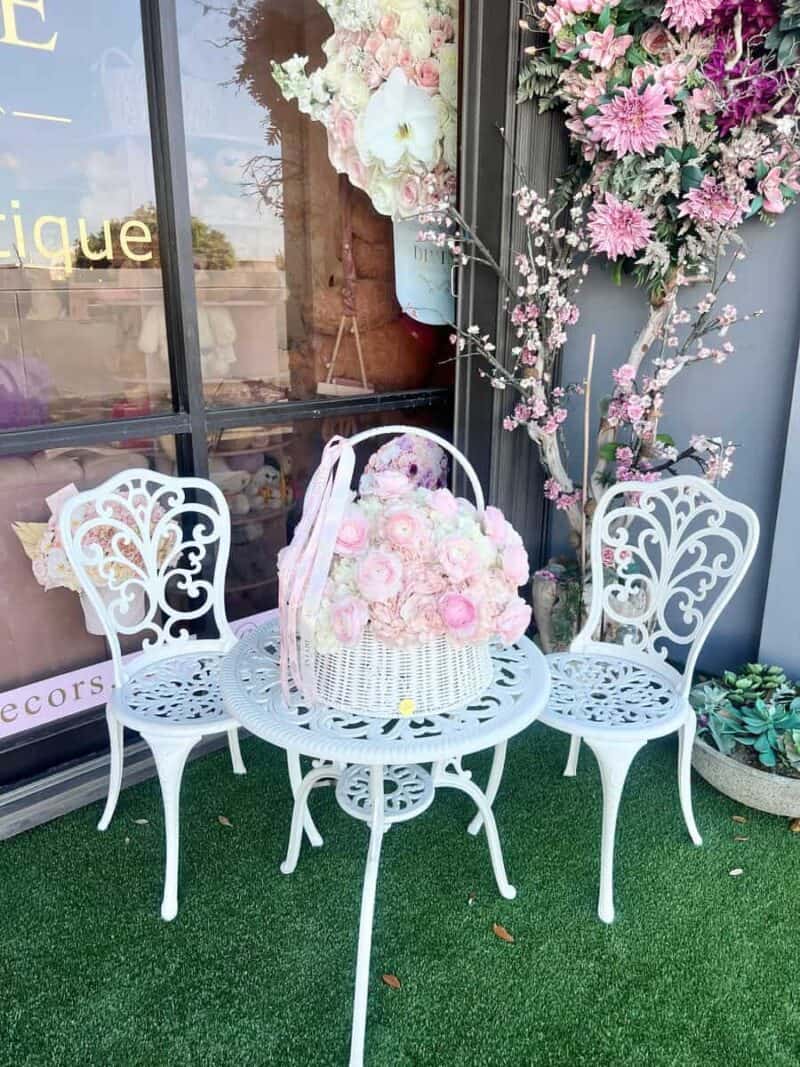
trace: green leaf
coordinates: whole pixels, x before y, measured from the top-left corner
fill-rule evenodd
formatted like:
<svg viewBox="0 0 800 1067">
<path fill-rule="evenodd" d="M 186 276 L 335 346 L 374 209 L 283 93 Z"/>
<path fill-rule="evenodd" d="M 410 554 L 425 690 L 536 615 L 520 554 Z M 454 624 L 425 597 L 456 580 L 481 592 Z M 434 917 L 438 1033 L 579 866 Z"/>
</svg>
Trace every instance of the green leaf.
<svg viewBox="0 0 800 1067">
<path fill-rule="evenodd" d="M 748 218 L 752 217 L 758 213 L 763 207 L 763 196 L 756 196 L 752 201 L 745 217 Z"/>
<path fill-rule="evenodd" d="M 698 156 L 698 150 L 694 144 L 689 143 L 683 148 L 682 157 L 683 162 L 687 163 Z"/>
<path fill-rule="evenodd" d="M 765 177 L 768 172 L 768 168 L 766 164 L 762 159 L 758 159 L 756 166 L 756 178 L 759 182 Z"/>
<path fill-rule="evenodd" d="M 674 162 L 680 162 L 682 158 L 682 153 L 680 149 L 671 146 L 666 149 L 664 153 L 665 158 Z"/>
<path fill-rule="evenodd" d="M 602 32 L 609 26 L 611 19 L 611 4 L 606 4 L 599 16 L 597 25 L 600 32 Z"/>
<path fill-rule="evenodd" d="M 665 433 L 661 433 L 656 435 L 656 440 L 661 443 L 669 447 L 675 447 L 675 442 L 671 435 Z"/>
<path fill-rule="evenodd" d="M 617 449 L 621 446 L 616 442 L 607 442 L 602 444 L 598 450 L 599 457 L 607 461 L 612 462 L 615 460 Z"/>
<path fill-rule="evenodd" d="M 691 189 L 699 187 L 703 181 L 704 175 L 702 170 L 694 164 L 690 164 L 682 167 L 681 172 L 681 188 L 683 192 L 687 192 Z"/>
<path fill-rule="evenodd" d="M 615 285 L 621 286 L 622 280 L 623 260 L 619 258 L 613 261 L 612 270 L 612 279 Z"/>
</svg>

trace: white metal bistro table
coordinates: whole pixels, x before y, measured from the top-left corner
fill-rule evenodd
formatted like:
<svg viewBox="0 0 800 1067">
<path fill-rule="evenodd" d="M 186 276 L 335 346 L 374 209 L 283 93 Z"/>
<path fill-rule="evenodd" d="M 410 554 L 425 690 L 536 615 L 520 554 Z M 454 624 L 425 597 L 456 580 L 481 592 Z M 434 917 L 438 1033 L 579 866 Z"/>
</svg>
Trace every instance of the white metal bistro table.
<svg viewBox="0 0 800 1067">
<path fill-rule="evenodd" d="M 492 806 L 501 779 L 507 740 L 533 722 L 546 706 L 551 683 L 545 659 L 532 642 L 524 638 L 515 646 L 493 650 L 495 676 L 482 697 L 453 713 L 402 718 L 364 717 L 323 706 L 308 706 L 298 694 L 286 702 L 279 683 L 279 635 L 276 615 L 241 640 L 225 658 L 220 679 L 225 709 L 253 734 L 286 750 L 291 757 L 302 754 L 312 758 L 312 768 L 301 777 L 294 758 L 288 759 L 294 802 L 288 850 L 280 871 L 289 875 L 296 867 L 304 828 L 313 846 L 323 844 L 306 807 L 309 793 L 317 784 L 335 785 L 336 800 L 347 813 L 369 824 L 370 836 L 361 905 L 350 1058 L 350 1067 L 361 1067 L 363 1061 L 372 930 L 378 869 L 383 835 L 393 824 L 418 816 L 430 806 L 437 788 L 455 788 L 469 795 L 479 811 L 468 828 L 474 834 L 485 828 L 495 878 L 501 895 L 512 900 L 517 893 L 507 878 Z M 496 754 L 486 792 L 480 789 L 460 763 L 463 756 L 494 747 Z"/>
</svg>

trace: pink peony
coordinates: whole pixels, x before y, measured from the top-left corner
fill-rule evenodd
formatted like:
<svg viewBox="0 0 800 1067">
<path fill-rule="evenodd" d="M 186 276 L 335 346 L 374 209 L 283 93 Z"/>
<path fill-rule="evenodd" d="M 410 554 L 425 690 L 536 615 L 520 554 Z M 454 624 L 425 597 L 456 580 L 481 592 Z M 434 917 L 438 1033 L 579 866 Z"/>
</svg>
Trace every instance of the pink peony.
<svg viewBox="0 0 800 1067">
<path fill-rule="evenodd" d="M 330 613 L 332 628 L 337 639 L 343 646 L 352 647 L 358 643 L 369 618 L 369 611 L 365 601 L 353 596 L 346 596 L 333 602 L 330 608 Z"/>
<path fill-rule="evenodd" d="M 673 30 L 680 32 L 688 32 L 705 23 L 708 19 L 720 5 L 721 0 L 666 0 L 663 12 L 664 19 Z"/>
<path fill-rule="evenodd" d="M 467 538 L 454 535 L 444 539 L 439 546 L 439 561 L 444 571 L 452 581 L 459 582 L 464 581 L 474 576 L 481 568 L 481 557 L 476 543 Z"/>
<path fill-rule="evenodd" d="M 627 34 L 615 37 L 615 26 L 611 23 L 602 33 L 590 31 L 585 34 L 584 39 L 588 47 L 582 49 L 580 55 L 603 70 L 607 70 L 613 66 L 617 59 L 623 57 L 633 41 L 633 37 Z"/>
<path fill-rule="evenodd" d="M 338 531 L 335 549 L 340 555 L 349 556 L 361 554 L 366 550 L 369 540 L 369 524 L 362 511 L 354 505 L 350 505 L 346 510 Z"/>
<path fill-rule="evenodd" d="M 679 210 L 679 215 L 700 223 L 728 226 L 737 226 L 742 220 L 749 206 L 750 198 L 743 182 L 724 184 L 707 175 L 698 187 L 689 190 Z"/>
<path fill-rule="evenodd" d="M 483 523 L 484 531 L 493 543 L 498 546 L 502 546 L 507 540 L 508 525 L 501 510 L 493 506 L 489 506 L 485 508 Z"/>
<path fill-rule="evenodd" d="M 412 549 L 422 544 L 427 539 L 427 530 L 421 514 L 417 509 L 400 505 L 386 512 L 382 518 L 381 529 L 383 535 L 395 548 Z"/>
<path fill-rule="evenodd" d="M 604 252 L 609 259 L 615 260 L 620 256 L 630 256 L 647 245 L 652 235 L 652 225 L 643 211 L 626 202 L 621 202 L 610 193 L 606 193 L 604 201 L 595 203 L 590 213 L 588 226 L 591 246 L 595 252 Z"/>
<path fill-rule="evenodd" d="M 510 545 L 503 550 L 502 557 L 503 574 L 516 586 L 520 586 L 527 582 L 529 577 L 529 562 L 526 550 L 521 545 Z"/>
<path fill-rule="evenodd" d="M 515 644 L 524 634 L 530 624 L 531 616 L 531 608 L 521 597 L 515 597 L 505 608 L 496 620 L 497 633 L 501 642 L 505 645 Z"/>
<path fill-rule="evenodd" d="M 450 636 L 460 640 L 468 640 L 474 636 L 478 626 L 479 612 L 478 607 L 473 598 L 467 595 L 455 592 L 448 592 L 439 598 L 438 609 L 442 620 Z"/>
<path fill-rule="evenodd" d="M 433 492 L 430 499 L 430 506 L 437 512 L 447 517 L 454 517 L 458 511 L 458 505 L 456 499 L 450 490 L 446 489 L 438 489 Z"/>
<path fill-rule="evenodd" d="M 656 85 L 648 85 L 640 92 L 633 88 L 624 89 L 609 102 L 600 106 L 599 112 L 586 119 L 586 125 L 592 129 L 591 140 L 601 143 L 603 148 L 614 153 L 619 157 L 632 153 L 643 155 L 651 153 L 666 140 L 666 120 L 675 112 L 675 108 L 667 102 L 663 87 Z"/>
<path fill-rule="evenodd" d="M 387 601 L 399 591 L 402 582 L 403 570 L 400 558 L 394 553 L 379 549 L 372 549 L 363 556 L 359 562 L 356 573 L 356 578 L 358 589 L 366 600 L 381 602 Z"/>
</svg>

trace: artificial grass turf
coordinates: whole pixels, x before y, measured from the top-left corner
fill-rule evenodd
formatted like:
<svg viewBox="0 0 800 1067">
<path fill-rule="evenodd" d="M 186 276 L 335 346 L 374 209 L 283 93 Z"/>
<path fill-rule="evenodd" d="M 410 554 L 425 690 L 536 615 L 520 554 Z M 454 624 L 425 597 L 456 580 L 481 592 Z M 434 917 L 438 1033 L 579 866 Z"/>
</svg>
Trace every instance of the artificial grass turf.
<svg viewBox="0 0 800 1067">
<path fill-rule="evenodd" d="M 504 901 L 495 889 L 485 839 L 464 833 L 472 811 L 466 796 L 442 790 L 428 813 L 390 832 L 384 840 L 373 947 L 366 1062 L 370 1067 L 475 1065 L 796 1065 L 800 1059 L 797 965 L 800 930 L 800 836 L 788 832 L 787 821 L 741 809 L 696 779 L 696 815 L 706 846 L 692 847 L 678 807 L 673 739 L 648 745 L 634 762 L 622 802 L 617 843 L 617 923 L 607 928 L 595 919 L 601 801 L 597 765 L 584 747 L 577 779 L 561 778 L 568 739 L 536 726 L 513 741 L 496 810 L 510 878 L 520 891 L 515 901 Z M 340 811 L 329 789 L 314 791 L 311 805 L 326 846 L 312 850 L 305 841 L 296 873 L 287 877 L 278 873 L 288 834 L 290 795 L 282 755 L 259 741 L 243 744 L 248 777 L 234 778 L 225 752 L 189 765 L 183 786 L 180 912 L 171 925 L 159 920 L 163 851 L 161 802 L 155 781 L 124 792 L 108 833 L 96 832 L 99 804 L 0 845 L 0 884 L 3 888 L 0 1005 L 0 1065 L 119 1066 L 336 1065 L 347 1063 L 358 915 L 368 829 Z M 511 945 L 493 936 L 492 923 L 503 923 L 516 939 Z M 469 761 L 483 782 L 489 762 L 481 757 Z M 401 978 L 398 992 L 381 984 L 386 971 Z"/>
</svg>

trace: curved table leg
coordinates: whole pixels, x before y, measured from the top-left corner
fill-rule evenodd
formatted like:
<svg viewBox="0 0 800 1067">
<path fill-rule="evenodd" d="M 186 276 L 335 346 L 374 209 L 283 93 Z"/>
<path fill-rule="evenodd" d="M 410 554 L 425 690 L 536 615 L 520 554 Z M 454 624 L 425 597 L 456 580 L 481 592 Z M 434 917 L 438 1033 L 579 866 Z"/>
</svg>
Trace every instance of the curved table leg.
<svg viewBox="0 0 800 1067">
<path fill-rule="evenodd" d="M 495 819 L 487 796 L 471 781 L 465 776 L 449 772 L 445 772 L 438 775 L 434 781 L 436 787 L 455 788 L 467 794 L 475 803 L 485 829 L 495 878 L 500 894 L 507 899 L 515 899 L 517 890 L 508 882 Z"/>
<path fill-rule="evenodd" d="M 290 874 L 295 870 L 299 856 L 303 829 L 309 822 L 313 827 L 307 807 L 308 795 L 315 784 L 322 780 L 331 778 L 331 770 L 328 766 L 313 769 L 303 778 L 295 793 L 294 805 L 291 824 L 289 842 L 286 858 L 280 866 L 282 874 Z M 316 843 L 322 844 L 321 836 Z"/>
<path fill-rule="evenodd" d="M 503 742 L 495 746 L 492 765 L 485 795 L 489 805 L 493 806 L 503 776 L 507 747 L 507 741 Z M 476 837 L 483 825 L 483 818 L 479 810 L 468 826 L 468 833 Z"/>
<path fill-rule="evenodd" d="M 287 750 L 288 773 L 293 796 L 296 798 L 303 779 L 299 752 Z M 319 847 L 323 844 L 323 840 L 312 819 L 306 807 L 304 815 L 304 828 L 310 843 L 314 847 Z"/>
<path fill-rule="evenodd" d="M 384 767 L 373 765 L 370 769 L 370 794 L 371 798 L 370 839 L 362 895 L 359 929 L 350 1055 L 349 1067 L 363 1067 L 365 1037 L 370 959 L 375 900 L 382 839 L 386 828 L 383 787 Z"/>
</svg>

